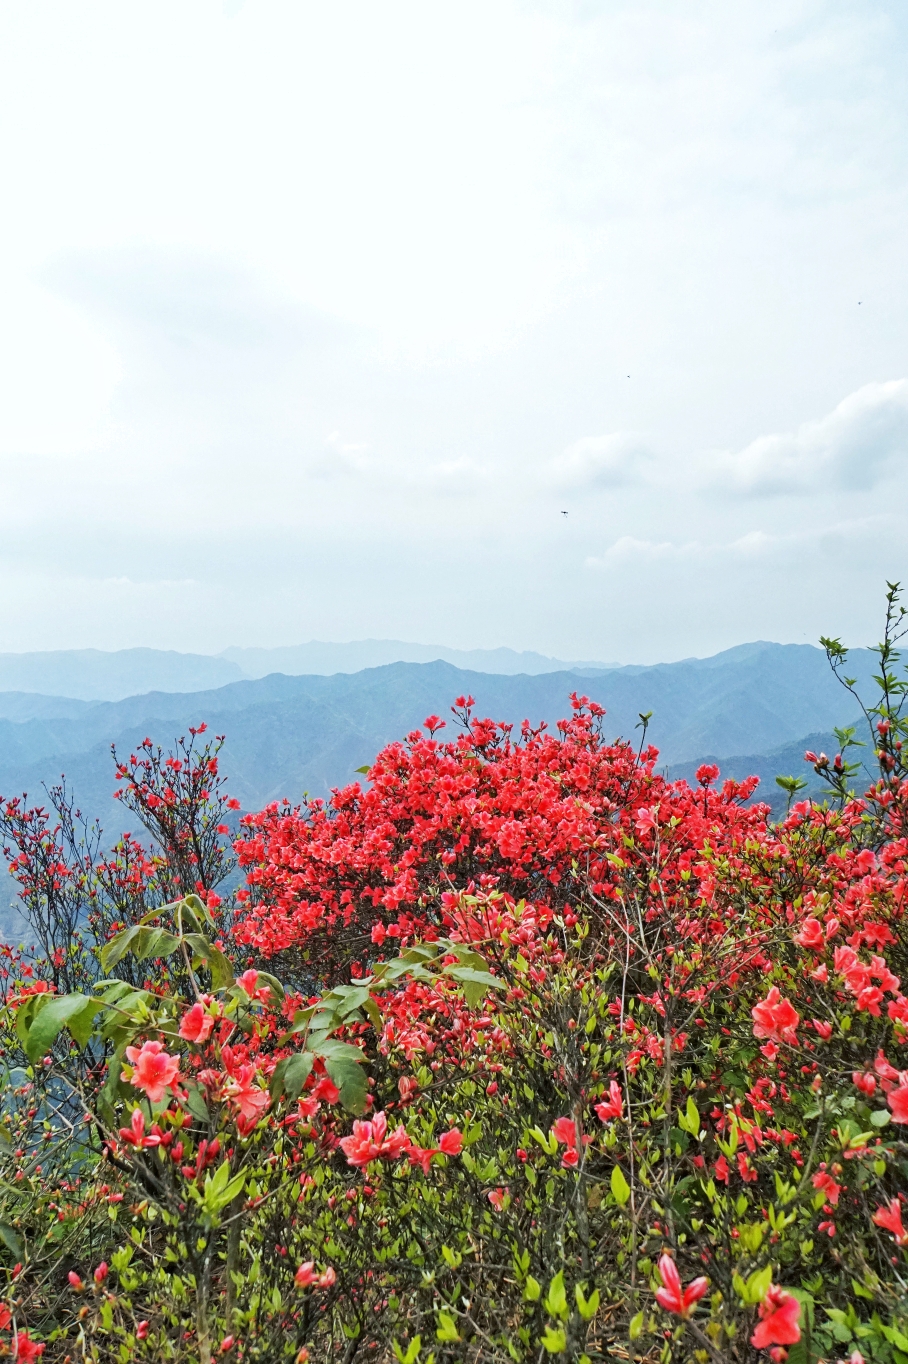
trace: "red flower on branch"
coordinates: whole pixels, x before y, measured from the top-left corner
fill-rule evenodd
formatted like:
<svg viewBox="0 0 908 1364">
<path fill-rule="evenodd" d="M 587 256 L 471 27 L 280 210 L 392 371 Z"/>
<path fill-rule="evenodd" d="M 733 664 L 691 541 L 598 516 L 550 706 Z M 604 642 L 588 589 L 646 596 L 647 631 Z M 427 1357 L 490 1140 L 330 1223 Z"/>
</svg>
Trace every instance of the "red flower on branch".
<svg viewBox="0 0 908 1364">
<path fill-rule="evenodd" d="M 889 1232 L 894 1236 L 897 1246 L 902 1247 L 908 1246 L 908 1235 L 902 1221 L 902 1206 L 899 1198 L 893 1198 L 888 1205 L 879 1207 L 872 1218 L 873 1223 Z"/>
<path fill-rule="evenodd" d="M 753 1033 L 756 1038 L 765 1038 L 771 1041 L 796 1044 L 796 1030 L 800 1018 L 790 1001 L 782 998 L 778 987 L 773 986 L 765 999 L 752 1008 L 751 1013 L 754 1022 Z"/>
<path fill-rule="evenodd" d="M 126 1048 L 126 1055 L 134 1068 L 130 1081 L 134 1087 L 142 1089 L 153 1104 L 163 1099 L 166 1089 L 173 1086 L 179 1074 L 179 1059 L 167 1053 L 161 1041 L 153 1040 L 144 1043 L 141 1048 L 135 1046 Z"/>
<path fill-rule="evenodd" d="M 787 1345 L 797 1343 L 800 1339 L 800 1329 L 798 1323 L 800 1312 L 800 1304 L 797 1299 L 777 1286 L 771 1285 L 760 1305 L 760 1320 L 751 1338 L 751 1345 L 760 1350 L 775 1345 Z"/>
<path fill-rule="evenodd" d="M 709 1279 L 703 1276 L 696 1278 L 684 1289 L 677 1267 L 671 1256 L 663 1254 L 658 1263 L 658 1270 L 663 1286 L 656 1290 L 655 1297 L 664 1309 L 686 1319 L 691 1316 L 696 1304 L 707 1292 L 709 1285 Z"/>
</svg>

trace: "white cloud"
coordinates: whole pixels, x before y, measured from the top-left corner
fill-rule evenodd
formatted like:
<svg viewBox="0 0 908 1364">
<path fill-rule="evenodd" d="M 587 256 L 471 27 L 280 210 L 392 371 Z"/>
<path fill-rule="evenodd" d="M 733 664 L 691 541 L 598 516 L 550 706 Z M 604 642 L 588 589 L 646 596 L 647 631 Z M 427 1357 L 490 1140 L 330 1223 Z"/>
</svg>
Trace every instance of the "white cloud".
<svg viewBox="0 0 908 1364">
<path fill-rule="evenodd" d="M 901 469 L 908 454 L 908 378 L 868 384 L 845 398 L 824 418 L 803 423 L 793 432 L 762 436 L 737 453 L 716 454 L 707 464 L 714 483 L 739 493 L 770 496 L 816 494 L 836 487 L 845 490 L 866 490 Z"/>
<path fill-rule="evenodd" d="M 884 579 L 908 575 L 908 522 L 853 532 L 895 488 L 905 443 L 905 384 L 908 343 L 908 145 L 905 141 L 907 30 L 892 4 L 805 0 L 614 0 L 613 4 L 467 0 L 456 10 L 421 3 L 159 0 L 150 25 L 142 6 L 49 0 L 41 7 L 0 8 L 0 149 L 10 210 L 0 220 L 0 594 L 18 607 L 0 627 L 0 648 L 150 642 L 187 648 L 373 635 L 531 648 L 565 657 L 663 657 L 754 637 L 849 632 Z M 164 562 L 168 578 L 195 581 L 184 594 L 154 581 Z"/>
<path fill-rule="evenodd" d="M 581 438 L 550 461 L 547 473 L 554 486 L 570 491 L 601 488 L 615 488 L 643 482 L 652 469 L 655 458 L 654 454 L 639 437 L 631 433 L 618 432 L 595 437 Z"/>
</svg>

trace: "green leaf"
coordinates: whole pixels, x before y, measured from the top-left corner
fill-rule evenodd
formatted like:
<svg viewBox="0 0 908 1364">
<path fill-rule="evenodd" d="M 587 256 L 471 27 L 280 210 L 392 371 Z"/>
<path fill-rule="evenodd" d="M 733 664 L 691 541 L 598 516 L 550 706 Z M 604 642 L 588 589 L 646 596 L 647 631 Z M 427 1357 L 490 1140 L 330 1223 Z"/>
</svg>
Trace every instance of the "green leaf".
<svg viewBox="0 0 908 1364">
<path fill-rule="evenodd" d="M 455 980 L 462 987 L 465 998 L 469 1007 L 474 1008 L 480 1003 L 490 989 L 503 989 L 503 982 L 486 970 L 478 970 L 472 967 L 464 966 L 448 966 L 443 969 L 443 974 Z"/>
<path fill-rule="evenodd" d="M 540 1284 L 533 1276 L 528 1274 L 527 1277 L 523 1295 L 525 1300 L 533 1302 L 538 1301 L 541 1296 L 542 1289 Z"/>
<path fill-rule="evenodd" d="M 24 1257 L 24 1249 L 22 1241 L 18 1234 L 8 1223 L 0 1221 L 0 1239 L 11 1253 L 16 1261 L 21 1261 Z"/>
<path fill-rule="evenodd" d="M 282 1002 L 285 997 L 284 987 L 276 977 L 268 973 L 259 970 L 258 973 L 259 982 L 264 983 L 269 989 L 274 999 L 278 1002 Z"/>
<path fill-rule="evenodd" d="M 549 1326 L 546 1329 L 541 1339 L 541 1343 L 548 1354 L 554 1354 L 562 1353 L 566 1348 L 566 1335 L 564 1330 L 560 1328 L 553 1328 Z"/>
<path fill-rule="evenodd" d="M 559 1271 L 554 1277 L 549 1287 L 548 1293 L 544 1302 L 544 1306 L 549 1315 L 565 1319 L 568 1315 L 568 1304 L 564 1281 L 563 1271 Z"/>
<path fill-rule="evenodd" d="M 575 1297 L 578 1309 L 582 1318 L 587 1321 L 591 1320 L 597 1312 L 600 1302 L 600 1292 L 595 1288 L 587 1299 L 579 1283 L 575 1288 Z"/>
<path fill-rule="evenodd" d="M 30 1060 L 35 1062 L 45 1055 L 53 1044 L 65 1024 L 88 1005 L 95 1005 L 94 1001 L 81 994 L 53 997 L 40 1011 L 29 1029 L 25 1045 L 26 1052 Z"/>
<path fill-rule="evenodd" d="M 700 1117 L 698 1109 L 692 1096 L 689 1096 L 687 1102 L 685 1113 L 678 1116 L 678 1126 L 683 1130 L 695 1137 L 699 1134 L 700 1128 Z"/>
<path fill-rule="evenodd" d="M 209 1119 L 209 1113 L 203 1092 L 197 1085 L 187 1085 L 187 1105 L 193 1115 L 201 1121 L 207 1123 Z"/>
<path fill-rule="evenodd" d="M 195 956 L 207 965 L 211 974 L 213 989 L 218 990 L 234 985 L 234 975 L 229 961 L 224 954 L 201 934 L 186 934 L 185 941 Z"/>
<path fill-rule="evenodd" d="M 873 1126 L 877 1128 L 881 1128 L 889 1124 L 891 1117 L 890 1113 L 886 1109 L 872 1111 L 870 1115 L 870 1121 Z"/>
<path fill-rule="evenodd" d="M 622 1207 L 626 1205 L 630 1197 L 631 1189 L 620 1166 L 615 1164 L 612 1171 L 610 1182 L 611 1191 L 618 1205 Z"/>
<path fill-rule="evenodd" d="M 642 1334 L 644 1325 L 644 1313 L 641 1309 L 634 1317 L 629 1324 L 629 1337 L 633 1342 Z"/>
<path fill-rule="evenodd" d="M 354 769 L 357 774 L 367 774 L 371 769 L 369 765 L 367 764 Z"/>
<path fill-rule="evenodd" d="M 461 1340 L 461 1338 L 453 1318 L 446 1311 L 439 1311 L 438 1317 L 439 1321 L 439 1325 L 436 1331 L 436 1336 L 439 1341 L 452 1342 Z"/>
<path fill-rule="evenodd" d="M 333 1039 L 326 1039 L 317 1043 L 313 1042 L 312 1050 L 327 1061 L 328 1059 L 352 1061 L 358 1064 L 364 1060 L 364 1054 L 361 1048 L 351 1043 L 346 1043 Z"/>
<path fill-rule="evenodd" d="M 133 954 L 138 960 L 167 957 L 177 950 L 180 944 L 180 938 L 160 927 L 139 927 L 135 937 L 130 945 Z"/>
<path fill-rule="evenodd" d="M 772 1281 L 772 1265 L 768 1264 L 763 1269 L 753 1272 L 745 1282 L 737 1272 L 733 1277 L 733 1288 L 738 1295 L 746 1304 L 755 1304 L 761 1302 L 766 1295 Z"/>
<path fill-rule="evenodd" d="M 396 1358 L 400 1364 L 415 1364 L 418 1359 L 421 1348 L 421 1337 L 418 1335 L 414 1337 L 405 1353 L 396 1340 L 392 1342 L 394 1353 Z"/>
<path fill-rule="evenodd" d="M 117 934 L 107 942 L 100 952 L 100 959 L 102 968 L 106 973 L 123 958 L 138 934 L 142 931 L 140 926 L 134 925 Z"/>
<path fill-rule="evenodd" d="M 94 1021 L 97 1014 L 107 1006 L 100 1000 L 88 1000 L 85 1006 L 74 1014 L 67 1022 L 70 1033 L 81 1049 L 85 1048 L 94 1031 Z"/>
<path fill-rule="evenodd" d="M 301 1092 L 314 1064 L 314 1055 L 307 1051 L 283 1059 L 277 1066 L 272 1076 L 270 1091 L 272 1098 L 277 1099 L 284 1093 L 290 1101 L 296 1100 Z"/>
<path fill-rule="evenodd" d="M 344 1108 L 354 1116 L 358 1116 L 365 1112 L 365 1101 L 368 1093 L 367 1078 L 362 1066 L 349 1060 L 330 1058 L 325 1063 L 326 1072 L 340 1091 L 340 1100 Z"/>
</svg>

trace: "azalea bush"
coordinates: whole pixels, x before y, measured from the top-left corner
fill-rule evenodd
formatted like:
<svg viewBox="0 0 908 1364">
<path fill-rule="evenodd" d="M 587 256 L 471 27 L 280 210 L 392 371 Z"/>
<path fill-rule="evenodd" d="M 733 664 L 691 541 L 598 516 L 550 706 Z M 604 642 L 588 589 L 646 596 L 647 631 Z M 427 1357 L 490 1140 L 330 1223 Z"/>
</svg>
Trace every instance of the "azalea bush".
<svg viewBox="0 0 908 1364">
<path fill-rule="evenodd" d="M 555 731 L 480 719 L 469 696 L 454 702 L 451 738 L 439 716 L 377 756 L 366 781 L 296 807 L 284 802 L 238 820 L 202 728 L 169 755 L 148 742 L 116 767 L 122 797 L 148 838 L 123 838 L 108 855 L 60 788 L 46 810 L 6 801 L 0 825 L 38 946 L 31 956 L 7 948 L 4 980 L 0 1227 L 7 1279 L 0 1348 L 21 1359 L 395 1361 L 399 1364 L 559 1360 L 908 1361 L 908 973 L 904 908 L 908 851 L 907 687 L 897 652 L 903 612 L 891 587 L 877 699 L 868 703 L 864 770 L 854 761 L 857 733 L 843 730 L 841 754 L 806 756 L 830 788 L 827 802 L 797 802 L 798 780 L 783 779 L 794 803 L 779 823 L 755 797 L 756 781 L 720 784 L 716 767 L 702 766 L 693 787 L 660 776 L 652 746 L 608 738 L 603 710 L 579 695 Z M 847 685 L 847 650 L 827 640 L 829 659 Z"/>
</svg>

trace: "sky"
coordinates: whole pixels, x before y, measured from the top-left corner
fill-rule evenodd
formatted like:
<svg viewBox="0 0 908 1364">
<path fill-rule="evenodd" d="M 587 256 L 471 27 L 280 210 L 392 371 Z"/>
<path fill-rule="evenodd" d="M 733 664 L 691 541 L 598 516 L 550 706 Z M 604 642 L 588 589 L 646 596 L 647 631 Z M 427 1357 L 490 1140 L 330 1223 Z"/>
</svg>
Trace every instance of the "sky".
<svg viewBox="0 0 908 1364">
<path fill-rule="evenodd" d="M 885 582 L 908 576 L 908 9 L 874 0 L 610 0 L 606 3 L 217 0 L 122 2 L 0 6 L 0 651 L 145 645 L 193 651 L 386 637 L 468 648 L 505 645 L 570 658 L 649 662 L 710 653 L 751 639 L 815 642 L 822 632 L 862 645 L 879 637 Z"/>
</svg>

